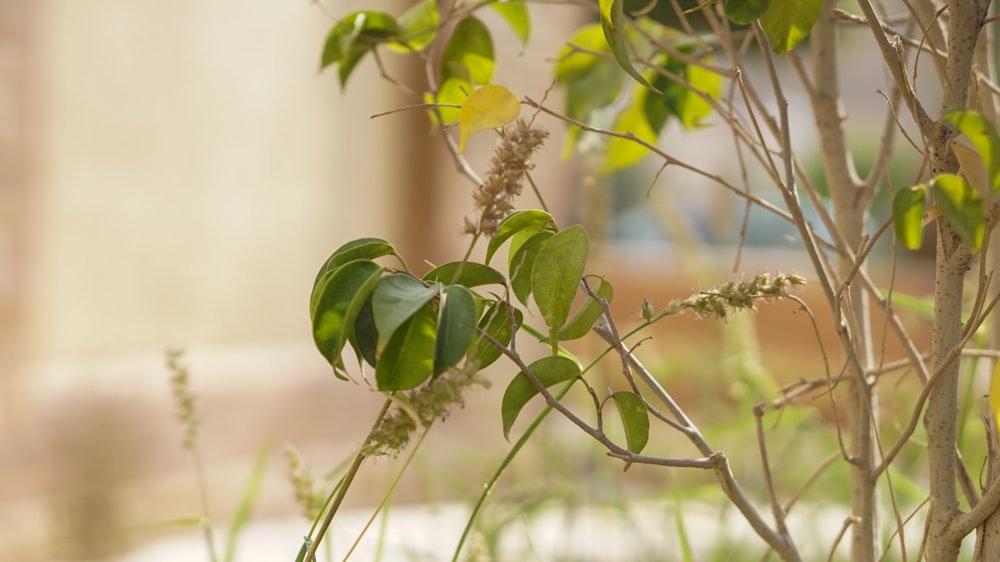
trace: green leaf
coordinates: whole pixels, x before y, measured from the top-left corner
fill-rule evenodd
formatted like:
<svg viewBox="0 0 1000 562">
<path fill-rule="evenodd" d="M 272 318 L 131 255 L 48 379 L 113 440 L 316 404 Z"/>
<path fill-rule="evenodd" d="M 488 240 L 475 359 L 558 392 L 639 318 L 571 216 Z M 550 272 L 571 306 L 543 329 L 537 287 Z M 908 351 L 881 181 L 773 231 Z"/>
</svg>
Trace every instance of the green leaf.
<svg viewBox="0 0 1000 562">
<path fill-rule="evenodd" d="M 389 45 L 391 49 L 399 52 L 422 51 L 435 39 L 440 25 L 440 16 L 435 0 L 424 0 L 409 8 L 398 20 L 399 30 L 397 39 Z"/>
<path fill-rule="evenodd" d="M 338 64 L 341 87 L 346 86 L 347 79 L 359 61 L 378 44 L 394 39 L 400 30 L 398 24 L 392 16 L 383 12 L 371 10 L 355 11 L 338 21 L 327 35 L 321 57 L 320 70 L 334 64 Z"/>
<path fill-rule="evenodd" d="M 926 205 L 926 185 L 916 185 L 911 187 L 897 190 L 893 197 L 892 205 L 894 229 L 897 237 L 904 246 L 911 250 L 918 249 L 922 243 L 923 219 L 924 210 Z"/>
<path fill-rule="evenodd" d="M 478 327 L 504 346 L 509 344 L 517 327 L 521 325 L 524 316 L 521 311 L 511 307 L 504 301 L 498 301 L 487 310 L 480 321 Z M 494 362 L 502 355 L 501 351 L 484 338 L 477 335 L 467 355 L 467 362 L 475 362 L 479 369 L 483 369 Z"/>
<path fill-rule="evenodd" d="M 472 16 L 468 16 L 457 24 L 443 52 L 441 63 L 441 79 L 443 83 L 451 78 L 457 78 L 477 86 L 488 84 L 492 77 L 494 69 L 494 51 L 492 39 L 488 29 L 480 20 Z"/>
<path fill-rule="evenodd" d="M 565 88 L 564 112 L 569 118 L 583 122 L 590 122 L 594 111 L 608 106 L 618 98 L 626 79 L 615 61 L 605 57 L 596 56 L 591 52 L 602 53 L 610 53 L 610 48 L 605 38 L 602 26 L 597 23 L 582 27 L 559 51 L 555 68 L 555 81 Z"/>
<path fill-rule="evenodd" d="M 426 282 L 436 282 L 459 285 L 471 288 L 479 286 L 492 284 L 505 285 L 506 279 L 500 272 L 486 265 L 475 262 L 468 262 L 454 261 L 436 267 L 427 273 L 422 279 Z"/>
<path fill-rule="evenodd" d="M 653 84 L 663 92 L 662 96 L 649 94 L 644 97 L 644 109 L 648 123 L 653 131 L 659 133 L 668 116 L 676 116 L 686 129 L 693 129 L 699 126 L 702 120 L 711 113 L 712 107 L 701 94 L 716 100 L 721 93 L 723 85 L 722 78 L 717 74 L 695 64 L 688 64 L 664 55 L 661 68 L 686 82 L 691 88 L 662 74 L 654 75 Z M 703 57 L 702 62 L 711 63 L 711 57 Z"/>
<path fill-rule="evenodd" d="M 559 332 L 559 341 L 566 341 L 580 338 L 586 335 L 603 313 L 603 308 L 596 300 L 587 295 L 584 302 L 573 316 Z M 611 283 L 602 278 L 595 294 L 610 303 L 613 295 L 613 289 Z"/>
<path fill-rule="evenodd" d="M 960 176 L 949 174 L 942 174 L 933 179 L 931 185 L 934 199 L 943 214 L 951 223 L 955 230 L 963 240 L 973 251 L 977 251 L 982 246 L 986 222 L 983 202 L 969 183 Z"/>
<path fill-rule="evenodd" d="M 521 107 L 520 100 L 505 87 L 497 84 L 488 84 L 474 91 L 462 104 L 459 116 L 460 139 L 458 149 L 459 153 L 463 152 L 467 142 L 473 135 L 481 131 L 500 128 L 514 121 L 520 113 Z"/>
<path fill-rule="evenodd" d="M 372 260 L 387 255 L 398 255 L 391 243 L 379 238 L 360 238 L 347 243 L 338 248 L 325 262 L 316 275 L 313 286 L 314 290 L 322 277 L 327 273 L 349 262 L 357 260 Z"/>
<path fill-rule="evenodd" d="M 645 99 L 653 94 L 647 90 L 637 88 L 633 93 L 633 101 L 617 116 L 612 128 L 616 131 L 630 133 L 635 137 L 652 145 L 656 143 L 659 131 L 653 129 L 647 118 Z M 609 174 L 636 164 L 649 155 L 649 149 L 632 140 L 618 137 L 612 137 L 607 140 L 605 161 L 601 173 Z"/>
<path fill-rule="evenodd" d="M 436 350 L 435 341 L 437 318 L 432 305 L 428 303 L 422 307 L 399 327 L 390 339 L 379 358 L 375 371 L 375 377 L 378 391 L 396 391 L 413 389 L 432 375 Z"/>
<path fill-rule="evenodd" d="M 772 0 L 769 7 L 760 17 L 760 25 L 771 43 L 772 51 L 778 55 L 782 55 L 796 46 L 807 37 L 812 28 L 818 20 L 821 12 L 824 0 Z"/>
<path fill-rule="evenodd" d="M 649 89 L 658 92 L 632 64 L 629 55 L 625 40 L 625 32 L 624 27 L 625 21 L 624 10 L 624 0 L 599 0 L 601 15 L 601 22 L 605 37 L 615 59 L 623 70 L 640 84 Z"/>
<path fill-rule="evenodd" d="M 443 292 L 443 301 L 438 321 L 436 340 L 436 349 L 434 363 L 434 375 L 440 374 L 457 364 L 468 351 L 476 333 L 477 317 L 476 303 L 471 292 L 461 285 L 453 285 L 445 288 Z"/>
<path fill-rule="evenodd" d="M 724 11 L 727 18 L 734 23 L 741 25 L 748 25 L 763 15 L 771 4 L 771 0 L 723 0 Z"/>
<path fill-rule="evenodd" d="M 372 299 L 370 295 L 359 310 L 354 322 L 353 330 L 348 333 L 348 341 L 355 351 L 360 366 L 362 359 L 374 368 L 376 364 L 377 332 L 374 321 L 374 316 L 372 310 Z"/>
<path fill-rule="evenodd" d="M 512 213 L 502 220 L 488 245 L 485 261 L 487 265 L 498 248 L 508 239 L 516 233 L 524 229 L 532 228 L 555 231 L 555 224 L 551 215 L 545 211 L 537 210 L 524 210 Z"/>
<path fill-rule="evenodd" d="M 522 408 L 539 392 L 525 373 L 520 373 L 513 378 L 505 391 L 502 401 L 502 419 L 504 438 L 509 440 L 510 431 Z M 545 388 L 556 384 L 576 379 L 582 374 L 579 365 L 571 359 L 560 356 L 549 356 L 536 361 L 527 367 L 533 373 Z"/>
<path fill-rule="evenodd" d="M 951 108 L 944 113 L 943 118 L 957 127 L 970 141 L 979 153 L 987 170 L 990 192 L 995 194 L 1000 188 L 1000 138 L 996 129 L 983 115 L 973 110 L 962 108 Z"/>
<path fill-rule="evenodd" d="M 424 94 L 424 102 L 430 104 L 443 104 L 456 107 L 438 107 L 434 110 L 428 110 L 432 123 L 438 125 L 444 125 L 453 123 L 459 120 L 462 105 L 474 88 L 472 84 L 466 80 L 455 77 L 451 77 L 443 81 L 436 92 L 428 92 Z"/>
<path fill-rule="evenodd" d="M 629 391 L 620 391 L 614 393 L 612 397 L 618 409 L 624 428 L 627 446 L 630 451 L 637 454 L 641 452 L 647 444 L 649 435 L 649 419 L 647 409 L 642 399 L 634 393 Z"/>
<path fill-rule="evenodd" d="M 507 23 L 521 41 L 522 45 L 527 43 L 530 36 L 531 28 L 531 21 L 527 3 L 521 0 L 499 0 L 490 4 L 490 7 L 500 15 Z"/>
<path fill-rule="evenodd" d="M 522 303 L 527 305 L 531 290 L 532 269 L 540 250 L 553 236 L 552 232 L 543 231 L 532 236 L 521 245 L 516 251 L 511 248 L 514 253 L 511 257 L 509 265 L 509 274 L 511 281 L 511 288 L 516 298 Z"/>
<path fill-rule="evenodd" d="M 574 225 L 553 235 L 539 252 L 532 270 L 531 291 L 545 323 L 554 334 L 559 331 L 565 323 L 585 267 L 589 248 L 589 239 L 586 231 L 581 225 Z"/>
<path fill-rule="evenodd" d="M 399 273 L 382 278 L 374 290 L 372 305 L 375 326 L 378 333 L 377 350 L 377 356 L 385 347 L 396 330 L 408 319 L 435 296 L 439 291 L 439 286 L 435 285 L 428 287 L 422 282 L 408 274 Z"/>
<path fill-rule="evenodd" d="M 336 368 L 341 364 L 340 353 L 359 312 L 380 278 L 384 269 L 374 262 L 367 260 L 356 260 L 348 263 L 324 275 L 314 291 L 313 298 L 315 303 L 311 316 L 314 341 L 318 349 L 331 365 Z"/>
</svg>

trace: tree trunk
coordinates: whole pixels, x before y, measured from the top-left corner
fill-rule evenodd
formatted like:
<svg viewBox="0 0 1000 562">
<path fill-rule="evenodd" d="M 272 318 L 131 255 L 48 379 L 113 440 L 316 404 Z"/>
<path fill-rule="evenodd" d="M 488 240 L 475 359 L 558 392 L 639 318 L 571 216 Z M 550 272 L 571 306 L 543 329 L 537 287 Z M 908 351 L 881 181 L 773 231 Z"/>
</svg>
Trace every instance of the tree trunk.
<svg viewBox="0 0 1000 562">
<path fill-rule="evenodd" d="M 956 478 L 956 461 L 958 414 L 957 395 L 959 360 L 943 366 L 946 356 L 962 339 L 962 306 L 964 282 L 971 258 L 969 250 L 946 219 L 938 219 L 937 226 L 936 274 L 934 299 L 935 305 L 932 350 L 932 363 L 939 374 L 928 400 L 924 421 L 927 439 L 930 492 L 931 501 L 927 535 L 927 558 L 936 562 L 950 562 L 958 559 L 962 537 L 950 531 L 950 525 L 959 512 Z M 966 107 L 977 41 L 990 0 L 953 0 L 949 2 L 948 43 L 942 110 L 957 106 Z M 953 128 L 939 125 L 932 131 L 923 131 L 929 146 L 932 175 L 958 172 L 958 162 L 950 148 L 950 142 L 957 134 Z"/>
</svg>

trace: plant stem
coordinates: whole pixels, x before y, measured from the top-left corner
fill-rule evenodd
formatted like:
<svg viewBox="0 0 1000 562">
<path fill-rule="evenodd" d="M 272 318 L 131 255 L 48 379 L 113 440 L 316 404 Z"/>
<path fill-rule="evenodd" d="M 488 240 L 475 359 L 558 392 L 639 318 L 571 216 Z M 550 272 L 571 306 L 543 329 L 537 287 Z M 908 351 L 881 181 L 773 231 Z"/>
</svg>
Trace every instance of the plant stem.
<svg viewBox="0 0 1000 562">
<path fill-rule="evenodd" d="M 198 480 L 199 494 L 204 521 L 202 526 L 207 548 L 209 552 L 210 562 L 217 562 L 217 557 L 211 521 L 209 513 L 209 504 L 207 494 L 207 486 L 199 449 L 196 444 L 191 448 L 191 452 Z"/>
<path fill-rule="evenodd" d="M 327 512 L 323 521 L 315 535 L 312 543 L 304 559 L 308 562 L 312 560 L 344 498 L 366 457 L 360 449 L 350 466 L 338 485 L 337 494 Z M 392 403 L 391 399 L 386 399 L 372 427 L 377 427 L 382 421 Z"/>
</svg>

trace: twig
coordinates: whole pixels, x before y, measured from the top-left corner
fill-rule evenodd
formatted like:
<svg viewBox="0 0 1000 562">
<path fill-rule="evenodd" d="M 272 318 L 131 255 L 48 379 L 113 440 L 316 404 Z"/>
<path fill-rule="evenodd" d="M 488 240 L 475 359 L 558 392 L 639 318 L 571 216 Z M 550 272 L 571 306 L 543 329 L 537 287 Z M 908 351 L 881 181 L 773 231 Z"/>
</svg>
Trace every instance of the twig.
<svg viewBox="0 0 1000 562">
<path fill-rule="evenodd" d="M 782 506 L 778 500 L 774 486 L 771 468 L 769 463 L 765 438 L 762 420 L 765 408 L 763 404 L 758 404 L 752 409 L 755 417 L 756 434 L 762 469 L 776 527 L 781 534 L 787 534 L 787 528 L 785 524 L 785 513 Z"/>
</svg>

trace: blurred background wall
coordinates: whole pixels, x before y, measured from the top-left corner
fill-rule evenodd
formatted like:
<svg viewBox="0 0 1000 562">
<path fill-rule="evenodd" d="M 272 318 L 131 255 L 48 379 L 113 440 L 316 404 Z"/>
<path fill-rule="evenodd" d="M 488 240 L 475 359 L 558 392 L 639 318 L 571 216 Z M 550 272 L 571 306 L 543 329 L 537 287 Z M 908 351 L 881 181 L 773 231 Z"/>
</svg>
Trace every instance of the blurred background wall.
<svg viewBox="0 0 1000 562">
<path fill-rule="evenodd" d="M 355 73 L 343 94 L 334 75 L 317 72 L 322 42 L 334 18 L 359 7 L 400 12 L 411 3 L 404 0 L 356 3 L 294 1 L 0 0 L 0 521 L 0 559 L 105 558 L 139 539 L 122 528 L 198 514 L 191 469 L 182 450 L 162 354 L 167 347 L 184 347 L 203 414 L 201 432 L 219 516 L 227 515 L 260 443 L 295 442 L 320 463 L 339 461 L 361 437 L 373 411 L 362 390 L 336 388 L 320 356 L 313 351 L 306 305 L 315 271 L 334 248 L 357 236 L 380 236 L 397 241 L 409 261 L 456 259 L 460 216 L 468 206 L 468 186 L 455 178 L 421 111 L 373 119 L 370 115 L 414 102 L 382 79 L 370 59 Z M 509 37 L 499 37 L 501 55 L 510 59 L 502 77 L 538 98 L 548 85 L 548 71 L 539 68 L 565 35 L 537 33 L 530 57 Z M 294 513 L 280 461 L 274 464 L 261 513 Z M 486 139 L 469 149 L 484 164 L 493 140 Z M 420 87 L 419 73 L 401 73 Z M 535 27 L 552 26 L 539 14 Z"/>
</svg>

